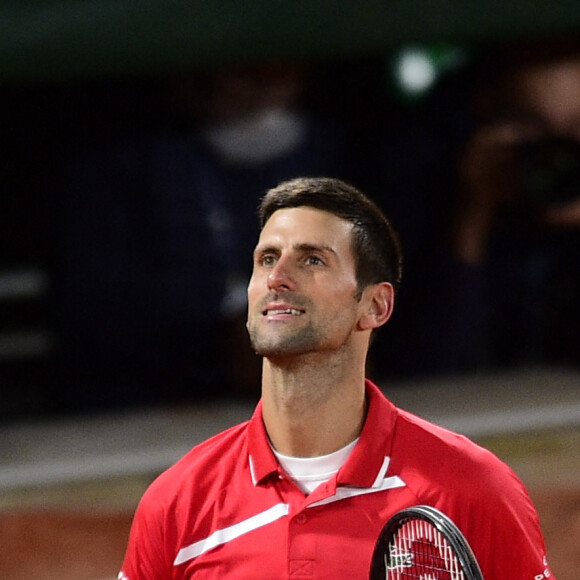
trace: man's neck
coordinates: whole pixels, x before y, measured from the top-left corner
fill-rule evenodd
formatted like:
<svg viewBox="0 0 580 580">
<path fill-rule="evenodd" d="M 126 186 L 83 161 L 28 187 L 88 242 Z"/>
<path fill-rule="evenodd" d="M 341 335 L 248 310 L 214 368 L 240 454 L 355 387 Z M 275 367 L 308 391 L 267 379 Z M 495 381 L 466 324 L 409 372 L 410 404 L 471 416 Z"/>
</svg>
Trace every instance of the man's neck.
<svg viewBox="0 0 580 580">
<path fill-rule="evenodd" d="M 364 371 L 355 372 L 352 368 L 342 370 L 316 367 L 305 365 L 293 369 L 283 368 L 266 361 L 264 366 L 262 395 L 263 407 L 263 419 L 272 444 L 277 451 L 286 455 L 298 457 L 313 457 L 331 453 L 343 447 L 360 435 L 366 414 L 364 379 Z"/>
</svg>

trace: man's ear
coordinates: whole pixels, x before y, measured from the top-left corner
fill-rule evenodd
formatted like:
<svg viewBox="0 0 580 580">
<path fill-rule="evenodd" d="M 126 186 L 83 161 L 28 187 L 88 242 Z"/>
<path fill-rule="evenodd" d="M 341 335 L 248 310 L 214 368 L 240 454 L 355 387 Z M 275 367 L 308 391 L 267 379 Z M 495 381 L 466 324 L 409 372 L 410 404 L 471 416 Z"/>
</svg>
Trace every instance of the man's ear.
<svg viewBox="0 0 580 580">
<path fill-rule="evenodd" d="M 369 286 L 365 289 L 361 300 L 363 308 L 358 324 L 359 330 L 375 329 L 385 324 L 390 317 L 393 311 L 395 293 L 392 284 L 385 282 Z"/>
</svg>

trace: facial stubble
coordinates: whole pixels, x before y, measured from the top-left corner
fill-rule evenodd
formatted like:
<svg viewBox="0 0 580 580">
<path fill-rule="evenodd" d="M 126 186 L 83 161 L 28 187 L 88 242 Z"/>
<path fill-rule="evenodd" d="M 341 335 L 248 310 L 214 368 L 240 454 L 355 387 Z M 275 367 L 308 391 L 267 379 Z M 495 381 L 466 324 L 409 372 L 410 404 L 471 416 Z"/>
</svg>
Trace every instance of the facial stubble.
<svg viewBox="0 0 580 580">
<path fill-rule="evenodd" d="M 251 345 L 257 354 L 269 358 L 291 356 L 305 354 L 314 351 L 320 343 L 321 334 L 311 322 L 304 326 L 298 329 L 284 328 L 285 322 L 273 322 L 271 327 L 263 331 L 259 329 L 257 324 L 248 323 L 248 329 Z M 280 328 L 273 327 L 277 324 Z"/>
</svg>

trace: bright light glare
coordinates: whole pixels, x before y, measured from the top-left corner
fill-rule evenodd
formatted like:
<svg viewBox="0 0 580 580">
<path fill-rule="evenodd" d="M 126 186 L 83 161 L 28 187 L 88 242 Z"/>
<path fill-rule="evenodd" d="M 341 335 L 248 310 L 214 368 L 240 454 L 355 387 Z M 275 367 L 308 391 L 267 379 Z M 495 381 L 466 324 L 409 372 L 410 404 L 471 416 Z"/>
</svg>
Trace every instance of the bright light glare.
<svg viewBox="0 0 580 580">
<path fill-rule="evenodd" d="M 401 54 L 396 73 L 400 84 L 404 91 L 415 94 L 424 92 L 432 86 L 436 79 L 437 73 L 434 64 L 427 53 L 417 50 L 410 50 Z"/>
</svg>

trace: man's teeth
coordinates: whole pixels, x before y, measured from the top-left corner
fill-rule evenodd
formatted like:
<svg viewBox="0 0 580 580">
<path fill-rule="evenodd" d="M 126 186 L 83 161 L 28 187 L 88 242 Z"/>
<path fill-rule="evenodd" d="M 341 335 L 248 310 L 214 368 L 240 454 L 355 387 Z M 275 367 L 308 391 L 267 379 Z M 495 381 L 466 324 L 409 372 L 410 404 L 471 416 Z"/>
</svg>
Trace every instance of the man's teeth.
<svg viewBox="0 0 580 580">
<path fill-rule="evenodd" d="M 267 315 L 273 315 L 288 314 L 295 315 L 297 316 L 301 314 L 301 311 L 296 309 L 290 308 L 287 309 L 269 310 Z"/>
</svg>

